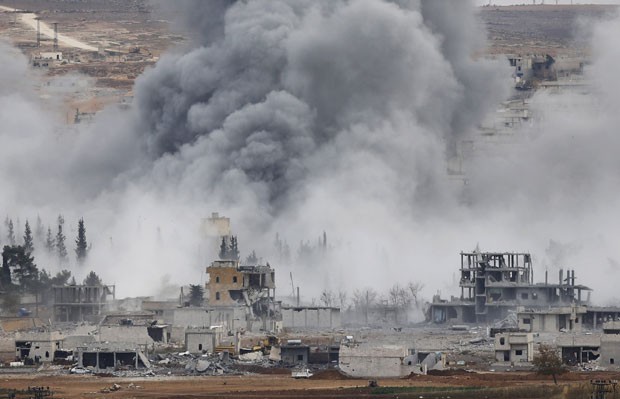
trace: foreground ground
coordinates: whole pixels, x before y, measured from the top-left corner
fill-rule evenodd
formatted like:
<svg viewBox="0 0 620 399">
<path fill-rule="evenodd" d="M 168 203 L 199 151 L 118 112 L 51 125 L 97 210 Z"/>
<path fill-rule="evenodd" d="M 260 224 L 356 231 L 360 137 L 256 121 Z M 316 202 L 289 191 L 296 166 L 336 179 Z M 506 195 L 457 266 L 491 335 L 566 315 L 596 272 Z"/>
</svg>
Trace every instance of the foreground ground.
<svg viewBox="0 0 620 399">
<path fill-rule="evenodd" d="M 550 377 L 539 376 L 532 373 L 488 373 L 446 372 L 442 375 L 416 376 L 403 379 L 388 379 L 378 380 L 379 388 L 368 388 L 368 380 L 344 378 L 336 371 L 321 372 L 309 380 L 296 380 L 285 374 L 230 376 L 119 378 L 76 375 L 53 375 L 43 376 L 34 374 L 26 375 L 0 374 L 0 388 L 24 389 L 30 386 L 49 386 L 55 393 L 55 398 L 228 398 L 330 398 L 363 397 L 401 398 L 412 397 L 444 397 L 448 390 L 459 397 L 483 397 L 501 392 L 506 395 L 506 389 L 515 389 L 519 397 L 544 397 L 549 393 L 556 393 L 563 397 L 571 397 L 570 389 L 588 389 L 588 382 L 592 379 L 619 379 L 620 373 L 601 372 L 591 373 L 568 373 L 558 377 L 559 387 L 554 386 Z M 116 391 L 104 392 L 115 384 L 121 387 Z M 486 388 L 479 390 L 471 388 Z"/>
</svg>

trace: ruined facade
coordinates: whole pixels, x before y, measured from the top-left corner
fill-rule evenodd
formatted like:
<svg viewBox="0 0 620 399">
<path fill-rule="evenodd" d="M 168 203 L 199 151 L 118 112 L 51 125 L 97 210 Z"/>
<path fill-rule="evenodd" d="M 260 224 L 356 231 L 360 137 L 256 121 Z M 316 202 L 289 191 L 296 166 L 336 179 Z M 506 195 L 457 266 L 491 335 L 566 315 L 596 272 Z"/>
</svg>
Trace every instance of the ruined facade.
<svg viewBox="0 0 620 399">
<path fill-rule="evenodd" d="M 531 309 L 580 305 L 584 303 L 582 296 L 582 291 L 590 291 L 588 287 L 575 284 L 575 271 L 568 270 L 565 278 L 563 269 L 559 271 L 559 280 L 557 284 L 547 282 L 534 284 L 531 257 L 529 253 L 488 252 L 484 253 L 475 251 L 470 253 L 461 253 L 460 282 L 461 296 L 448 301 L 435 297 L 430 308 L 431 321 L 438 323 L 447 322 L 465 322 L 478 323 L 506 318 L 509 310 L 514 310 L 518 306 L 524 306 Z"/>
<path fill-rule="evenodd" d="M 209 280 L 207 287 L 209 294 L 209 307 L 213 308 L 235 306 L 245 306 L 249 309 L 251 319 L 256 316 L 263 317 L 273 316 L 275 312 L 275 271 L 268 265 L 246 266 L 240 265 L 239 261 L 229 260 L 216 260 L 207 269 Z"/>
<path fill-rule="evenodd" d="M 71 285 L 69 286 L 53 286 L 53 297 L 54 301 L 53 308 L 53 320 L 57 322 L 79 322 L 84 321 L 97 322 L 100 316 L 104 310 L 108 301 L 115 298 L 115 285 L 90 286 L 80 285 Z"/>
</svg>

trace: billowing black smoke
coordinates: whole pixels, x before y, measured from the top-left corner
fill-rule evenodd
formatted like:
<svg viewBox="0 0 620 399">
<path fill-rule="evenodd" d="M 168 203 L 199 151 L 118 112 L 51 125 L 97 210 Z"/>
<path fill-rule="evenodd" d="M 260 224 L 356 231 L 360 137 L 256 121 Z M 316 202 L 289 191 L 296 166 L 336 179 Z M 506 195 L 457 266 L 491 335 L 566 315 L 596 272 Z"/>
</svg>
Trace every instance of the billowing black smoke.
<svg viewBox="0 0 620 399">
<path fill-rule="evenodd" d="M 254 185 L 265 206 L 288 205 L 291 192 L 305 189 L 307 179 L 329 173 L 344 173 L 351 167 L 341 161 L 363 152 L 391 174 L 402 176 L 408 187 L 402 190 L 407 200 L 437 196 L 436 180 L 443 167 L 444 152 L 453 150 L 457 137 L 469 131 L 474 125 L 504 93 L 500 74 L 505 70 L 490 62 L 472 59 L 472 54 L 484 44 L 469 2 L 417 1 L 304 1 L 182 2 L 177 9 L 195 47 L 184 53 L 164 56 L 156 66 L 138 79 L 136 86 L 136 106 L 149 153 L 155 160 L 165 154 L 177 154 L 193 165 L 192 180 L 202 170 L 201 183 L 208 193 L 212 187 L 224 185 L 228 175 L 243 183 Z M 372 182 L 378 188 L 385 182 Z M 406 175 L 417 174 L 413 180 Z"/>
</svg>

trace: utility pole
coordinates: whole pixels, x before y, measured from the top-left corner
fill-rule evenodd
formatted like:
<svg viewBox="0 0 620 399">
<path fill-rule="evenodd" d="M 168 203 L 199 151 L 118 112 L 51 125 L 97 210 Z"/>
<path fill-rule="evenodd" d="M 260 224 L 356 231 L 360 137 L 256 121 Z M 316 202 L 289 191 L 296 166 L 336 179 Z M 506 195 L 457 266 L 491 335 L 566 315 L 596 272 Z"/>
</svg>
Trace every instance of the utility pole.
<svg viewBox="0 0 620 399">
<path fill-rule="evenodd" d="M 53 23 L 54 29 L 54 34 L 53 47 L 53 51 L 58 51 L 58 23 L 56 22 Z"/>
<path fill-rule="evenodd" d="M 37 24 L 37 47 L 40 47 L 41 38 L 40 27 L 40 18 L 38 17 L 36 18 Z"/>
</svg>

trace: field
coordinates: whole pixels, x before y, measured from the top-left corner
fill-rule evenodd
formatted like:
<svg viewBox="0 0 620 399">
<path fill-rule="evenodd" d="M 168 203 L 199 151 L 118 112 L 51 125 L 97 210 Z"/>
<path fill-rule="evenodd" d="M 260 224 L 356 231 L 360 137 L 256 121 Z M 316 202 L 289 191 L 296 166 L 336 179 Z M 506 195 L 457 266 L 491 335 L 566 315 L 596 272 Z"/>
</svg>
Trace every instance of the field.
<svg viewBox="0 0 620 399">
<path fill-rule="evenodd" d="M 226 376 L 125 378 L 65 375 L 61 376 L 5 375 L 0 382 L 0 388 L 25 389 L 30 386 L 49 386 L 55 393 L 54 397 L 70 399 L 75 398 L 235 398 L 340 398 L 363 397 L 400 398 L 415 397 L 461 397 L 466 398 L 489 397 L 524 397 L 539 398 L 549 394 L 562 394 L 566 397 L 576 397 L 589 392 L 589 379 L 618 379 L 619 373 L 571 373 L 560 376 L 558 386 L 553 385 L 551 377 L 525 373 L 487 373 L 447 372 L 443 375 L 415 376 L 404 379 L 391 379 L 379 380 L 377 388 L 369 388 L 367 380 L 345 378 L 336 371 L 325 371 L 307 380 L 296 380 L 285 374 Z"/>
</svg>

